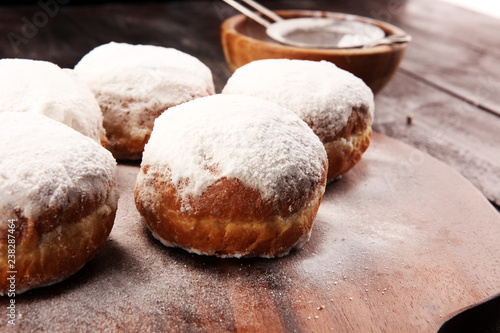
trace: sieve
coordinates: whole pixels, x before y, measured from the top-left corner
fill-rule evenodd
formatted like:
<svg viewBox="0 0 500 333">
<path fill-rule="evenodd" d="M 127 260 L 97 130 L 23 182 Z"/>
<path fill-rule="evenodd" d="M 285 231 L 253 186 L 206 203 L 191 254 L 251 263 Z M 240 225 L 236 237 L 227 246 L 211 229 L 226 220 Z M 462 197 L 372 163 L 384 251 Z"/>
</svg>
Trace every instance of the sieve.
<svg viewBox="0 0 500 333">
<path fill-rule="evenodd" d="M 258 13 L 254 12 L 241 4 L 233 0 L 222 0 L 243 14 L 265 27 L 267 36 L 276 41 L 283 44 L 297 47 L 308 48 L 364 48 L 397 43 L 406 43 L 411 41 L 411 37 L 407 34 L 403 35 L 394 35 L 386 36 L 384 30 L 375 25 L 351 19 L 340 20 L 332 18 L 320 17 L 311 17 L 284 19 L 272 11 L 252 0 L 243 0 L 244 3 L 258 11 Z M 272 20 L 272 22 L 264 18 L 264 16 Z"/>
</svg>

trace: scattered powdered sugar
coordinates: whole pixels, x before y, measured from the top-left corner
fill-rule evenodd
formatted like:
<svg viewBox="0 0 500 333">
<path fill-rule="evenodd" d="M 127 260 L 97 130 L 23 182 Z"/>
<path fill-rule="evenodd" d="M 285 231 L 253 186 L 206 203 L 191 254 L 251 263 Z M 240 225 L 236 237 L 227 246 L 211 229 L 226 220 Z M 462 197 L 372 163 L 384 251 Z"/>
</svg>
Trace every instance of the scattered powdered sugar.
<svg viewBox="0 0 500 333">
<path fill-rule="evenodd" d="M 133 45 L 125 43 L 111 42 L 97 47 L 84 56 L 75 67 L 75 71 L 89 86 L 99 100 L 112 99 L 110 100 L 127 102 L 131 113 L 143 112 L 144 108 L 160 106 L 166 108 L 199 97 L 215 93 L 212 74 L 209 68 L 196 58 L 176 49 L 150 45 Z M 139 103 L 140 107 L 134 108 L 134 103 Z"/>
<path fill-rule="evenodd" d="M 181 195 L 186 202 L 188 195 L 198 196 L 210 185 L 222 177 L 235 178 L 260 191 L 262 196 L 266 199 L 278 198 L 284 189 L 295 189 L 299 191 L 312 187 L 312 183 L 317 182 L 321 179 L 326 159 L 326 153 L 322 144 L 307 125 L 293 113 L 273 103 L 253 97 L 241 95 L 215 95 L 191 101 L 169 109 L 156 119 L 151 137 L 145 148 L 142 165 L 157 165 L 166 167 L 170 170 L 173 183 L 178 184 Z"/>
<path fill-rule="evenodd" d="M 286 59 L 267 59 L 252 62 L 237 69 L 229 79 L 222 92 L 224 94 L 243 94 L 263 98 L 274 102 L 293 111 L 310 126 L 322 141 L 328 136 L 335 135 L 345 126 L 353 108 L 365 107 L 368 111 L 367 117 L 370 124 L 374 111 L 374 99 L 372 91 L 361 79 L 329 62 L 325 61 L 292 60 Z"/>
<path fill-rule="evenodd" d="M 0 194 L 0 211 L 21 210 L 26 217 L 35 219 L 50 206 L 63 206 L 67 203 L 79 200 L 84 196 L 91 196 L 104 203 L 110 191 L 110 186 L 116 186 L 116 163 L 110 152 L 89 138 L 62 124 L 40 114 L 5 112 L 0 114 Z"/>
<path fill-rule="evenodd" d="M 42 114 L 69 126 L 100 143 L 100 138 L 104 133 L 102 112 L 93 94 L 87 86 L 76 78 L 70 70 L 64 70 L 50 62 L 25 59 L 0 59 L 0 112 L 28 112 Z"/>
</svg>

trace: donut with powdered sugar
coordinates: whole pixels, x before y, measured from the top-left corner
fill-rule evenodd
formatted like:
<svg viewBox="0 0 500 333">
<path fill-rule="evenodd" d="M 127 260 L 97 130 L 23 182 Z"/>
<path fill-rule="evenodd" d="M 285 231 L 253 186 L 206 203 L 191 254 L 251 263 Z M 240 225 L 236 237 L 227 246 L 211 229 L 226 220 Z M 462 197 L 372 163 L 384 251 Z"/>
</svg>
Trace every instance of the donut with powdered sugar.
<svg viewBox="0 0 500 333">
<path fill-rule="evenodd" d="M 243 94 L 262 98 L 276 103 L 293 111 L 310 126 L 324 144 L 329 159 L 328 180 L 332 180 L 348 171 L 360 160 L 363 153 L 369 146 L 372 130 L 371 126 L 374 114 L 374 96 L 369 87 L 359 78 L 327 61 L 320 62 L 304 60 L 274 59 L 268 59 L 251 62 L 237 69 L 229 79 L 222 91 L 223 94 Z"/>
<path fill-rule="evenodd" d="M 77 271 L 92 258 L 107 238 L 113 226 L 119 196 L 116 177 L 116 162 L 110 152 L 91 139 L 64 125 L 45 116 L 26 112 L 2 112 L 0 116 L 0 213 L 2 219 L 0 223 L 0 295 L 6 294 L 10 287 L 8 277 L 15 273 L 15 284 L 16 294 L 34 288 L 54 284 L 66 278 Z"/>
<path fill-rule="evenodd" d="M 75 76 L 71 69 L 62 69 L 51 62 L 26 59 L 0 59 L 0 112 L 26 112 L 42 114 L 60 122 L 95 140 L 105 146 L 107 142 L 105 131 L 103 127 L 103 116 L 100 108 L 93 94 L 88 87 Z"/>
<path fill-rule="evenodd" d="M 75 71 L 88 85 L 95 95 L 101 107 L 104 117 L 104 125 L 109 141 L 108 148 L 117 159 L 140 159 L 145 145 L 149 138 L 155 118 L 168 108 L 197 98 L 214 94 L 214 86 L 211 72 L 209 68 L 196 58 L 175 49 L 149 45 L 135 45 L 111 42 L 97 47 L 84 56 L 75 67 Z"/>
<path fill-rule="evenodd" d="M 307 124 L 292 112 L 265 100 L 243 95 L 216 95 L 191 101 L 169 109 L 157 119 L 150 140 L 146 146 L 135 189 L 136 206 L 155 237 L 168 246 L 177 246 L 195 253 L 225 257 L 273 257 L 286 255 L 292 248 L 301 247 L 309 238 L 312 226 L 323 195 L 326 182 L 327 158 L 323 145 Z"/>
</svg>

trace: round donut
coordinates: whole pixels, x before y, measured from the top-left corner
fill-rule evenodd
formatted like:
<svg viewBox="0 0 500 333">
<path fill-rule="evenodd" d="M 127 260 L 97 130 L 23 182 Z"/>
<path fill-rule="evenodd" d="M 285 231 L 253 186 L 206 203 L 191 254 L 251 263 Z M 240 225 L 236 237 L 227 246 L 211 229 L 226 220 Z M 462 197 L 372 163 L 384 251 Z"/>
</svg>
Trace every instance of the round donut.
<svg viewBox="0 0 500 333">
<path fill-rule="evenodd" d="M 116 181 L 116 162 L 110 152 L 91 139 L 58 122 L 39 114 L 5 112 L 0 114 L 0 210 L 0 295 L 23 292 L 33 288 L 54 284 L 66 278 L 77 271 L 94 256 L 109 234 L 113 225 L 119 196 Z"/>
<path fill-rule="evenodd" d="M 194 253 L 224 257 L 274 257 L 286 255 L 293 248 L 300 248 L 308 239 L 325 189 L 327 168 L 327 156 L 322 144 L 309 127 L 292 112 L 273 103 L 249 96 L 229 95 L 214 95 L 182 104 L 168 110 L 157 119 L 149 142 L 146 146 L 134 193 L 136 206 L 155 237 L 167 246 L 180 247 Z"/>
<path fill-rule="evenodd" d="M 371 126 L 374 113 L 374 96 L 369 87 L 359 78 L 327 61 L 315 62 L 317 61 L 279 59 L 266 59 L 252 62 L 237 69 L 229 79 L 222 92 L 224 94 L 244 94 L 262 98 L 276 103 L 293 111 L 312 128 L 314 132 L 324 144 L 329 159 L 328 174 L 328 181 L 335 179 L 349 170 L 360 160 L 363 153 L 369 146 L 372 130 Z"/>
<path fill-rule="evenodd" d="M 109 141 L 108 148 L 117 159 L 137 160 L 141 158 L 144 147 L 149 138 L 155 119 L 168 108 L 193 99 L 210 95 L 214 93 L 214 86 L 211 72 L 207 66 L 194 57 L 175 49 L 149 45 L 135 45 L 111 42 L 97 47 L 84 56 L 75 67 L 75 71 L 88 85 L 94 93 L 101 107 L 104 117 L 104 125 Z"/>
<path fill-rule="evenodd" d="M 103 125 L 103 115 L 95 97 L 86 84 L 80 81 L 70 69 L 62 69 L 51 62 L 25 59 L 0 59 L 0 112 L 26 112 L 42 114 L 60 122 L 93 139 L 105 147 L 107 142 L 105 131 Z"/>
</svg>

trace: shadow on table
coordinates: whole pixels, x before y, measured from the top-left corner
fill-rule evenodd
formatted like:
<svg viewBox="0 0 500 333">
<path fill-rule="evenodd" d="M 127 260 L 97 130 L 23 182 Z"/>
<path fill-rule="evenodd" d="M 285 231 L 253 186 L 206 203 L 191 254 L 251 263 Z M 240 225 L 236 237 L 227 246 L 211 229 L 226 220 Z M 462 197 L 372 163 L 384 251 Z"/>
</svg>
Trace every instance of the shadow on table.
<svg viewBox="0 0 500 333">
<path fill-rule="evenodd" d="M 458 314 L 443 324 L 437 333 L 458 333 L 462 332 L 495 333 L 500 333 L 500 295 L 497 296 L 479 305 L 466 310 Z"/>
</svg>

